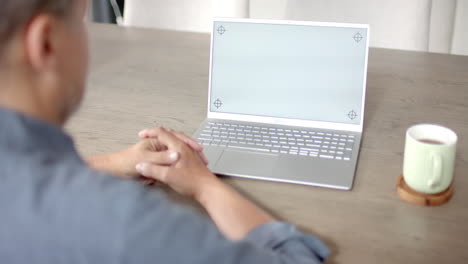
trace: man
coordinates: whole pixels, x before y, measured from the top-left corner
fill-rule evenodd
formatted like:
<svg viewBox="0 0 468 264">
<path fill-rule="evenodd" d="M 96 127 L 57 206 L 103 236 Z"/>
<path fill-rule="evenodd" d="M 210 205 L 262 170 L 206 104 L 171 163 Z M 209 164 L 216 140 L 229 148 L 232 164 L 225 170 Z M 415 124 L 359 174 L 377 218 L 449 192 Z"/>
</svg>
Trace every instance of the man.
<svg viewBox="0 0 468 264">
<path fill-rule="evenodd" d="M 328 255 L 327 250 L 318 239 L 299 232 L 291 225 L 277 221 L 216 178 L 206 167 L 200 146 L 184 134 L 159 128 L 143 130 L 140 134 L 141 141 L 125 150 L 112 154 L 89 158 L 85 162 L 78 156 L 71 139 L 62 131 L 62 126 L 79 104 L 84 90 L 87 62 L 87 43 L 84 21 L 86 0 L 3 0 L 0 12 L 0 263 L 256 263 L 319 263 Z M 166 200 L 163 192 L 148 188 L 134 180 L 141 176 L 154 179 L 167 184 L 179 193 L 195 199 L 206 209 L 214 224 L 193 211 Z"/>
</svg>

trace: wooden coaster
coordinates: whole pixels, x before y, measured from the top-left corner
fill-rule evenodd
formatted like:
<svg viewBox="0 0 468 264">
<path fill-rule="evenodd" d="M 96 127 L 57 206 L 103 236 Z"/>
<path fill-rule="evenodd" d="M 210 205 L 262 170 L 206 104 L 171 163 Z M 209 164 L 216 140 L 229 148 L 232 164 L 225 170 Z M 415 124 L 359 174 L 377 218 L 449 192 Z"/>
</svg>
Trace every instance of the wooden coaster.
<svg viewBox="0 0 468 264">
<path fill-rule="evenodd" d="M 428 206 L 437 206 L 445 203 L 449 201 L 452 196 L 453 192 L 453 183 L 444 191 L 436 194 L 426 194 L 417 192 L 409 187 L 404 180 L 403 175 L 400 175 L 397 180 L 396 186 L 397 192 L 400 198 L 408 202 L 419 205 Z"/>
</svg>

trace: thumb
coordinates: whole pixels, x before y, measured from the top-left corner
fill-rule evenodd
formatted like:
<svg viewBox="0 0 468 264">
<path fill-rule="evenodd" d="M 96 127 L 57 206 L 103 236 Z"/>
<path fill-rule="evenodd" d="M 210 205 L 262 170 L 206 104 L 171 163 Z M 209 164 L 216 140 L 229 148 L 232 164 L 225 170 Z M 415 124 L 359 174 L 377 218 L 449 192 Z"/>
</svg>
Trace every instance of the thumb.
<svg viewBox="0 0 468 264">
<path fill-rule="evenodd" d="M 161 181 L 161 182 L 166 183 L 167 175 L 168 175 L 170 171 L 170 167 L 157 165 L 149 162 L 141 162 L 136 165 L 136 170 L 143 176 Z"/>
</svg>

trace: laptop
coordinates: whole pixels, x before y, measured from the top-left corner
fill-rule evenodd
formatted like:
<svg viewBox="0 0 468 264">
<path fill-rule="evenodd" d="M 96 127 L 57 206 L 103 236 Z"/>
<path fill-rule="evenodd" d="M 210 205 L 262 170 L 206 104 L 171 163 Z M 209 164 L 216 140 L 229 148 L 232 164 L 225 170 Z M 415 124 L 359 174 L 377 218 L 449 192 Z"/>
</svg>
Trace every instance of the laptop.
<svg viewBox="0 0 468 264">
<path fill-rule="evenodd" d="M 227 18 L 216 18 L 213 22 L 211 41 L 211 52 L 207 117 L 193 136 L 203 147 L 209 162 L 208 166 L 215 174 L 348 190 L 352 188 L 363 129 L 365 94 L 369 39 L 369 25 L 355 24 Z"/>
</svg>

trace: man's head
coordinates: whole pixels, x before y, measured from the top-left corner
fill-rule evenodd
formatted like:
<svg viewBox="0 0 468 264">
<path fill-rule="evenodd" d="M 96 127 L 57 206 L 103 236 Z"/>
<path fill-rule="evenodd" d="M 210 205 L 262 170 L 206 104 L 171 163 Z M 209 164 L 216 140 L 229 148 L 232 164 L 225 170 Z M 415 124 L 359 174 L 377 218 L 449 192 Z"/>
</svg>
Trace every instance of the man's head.
<svg viewBox="0 0 468 264">
<path fill-rule="evenodd" d="M 0 11 L 0 105 L 41 118 L 54 123 L 63 124 L 67 118 L 79 104 L 84 90 L 88 56 L 86 32 L 83 18 L 85 13 L 86 5 L 86 0 L 2 0 Z"/>
</svg>

